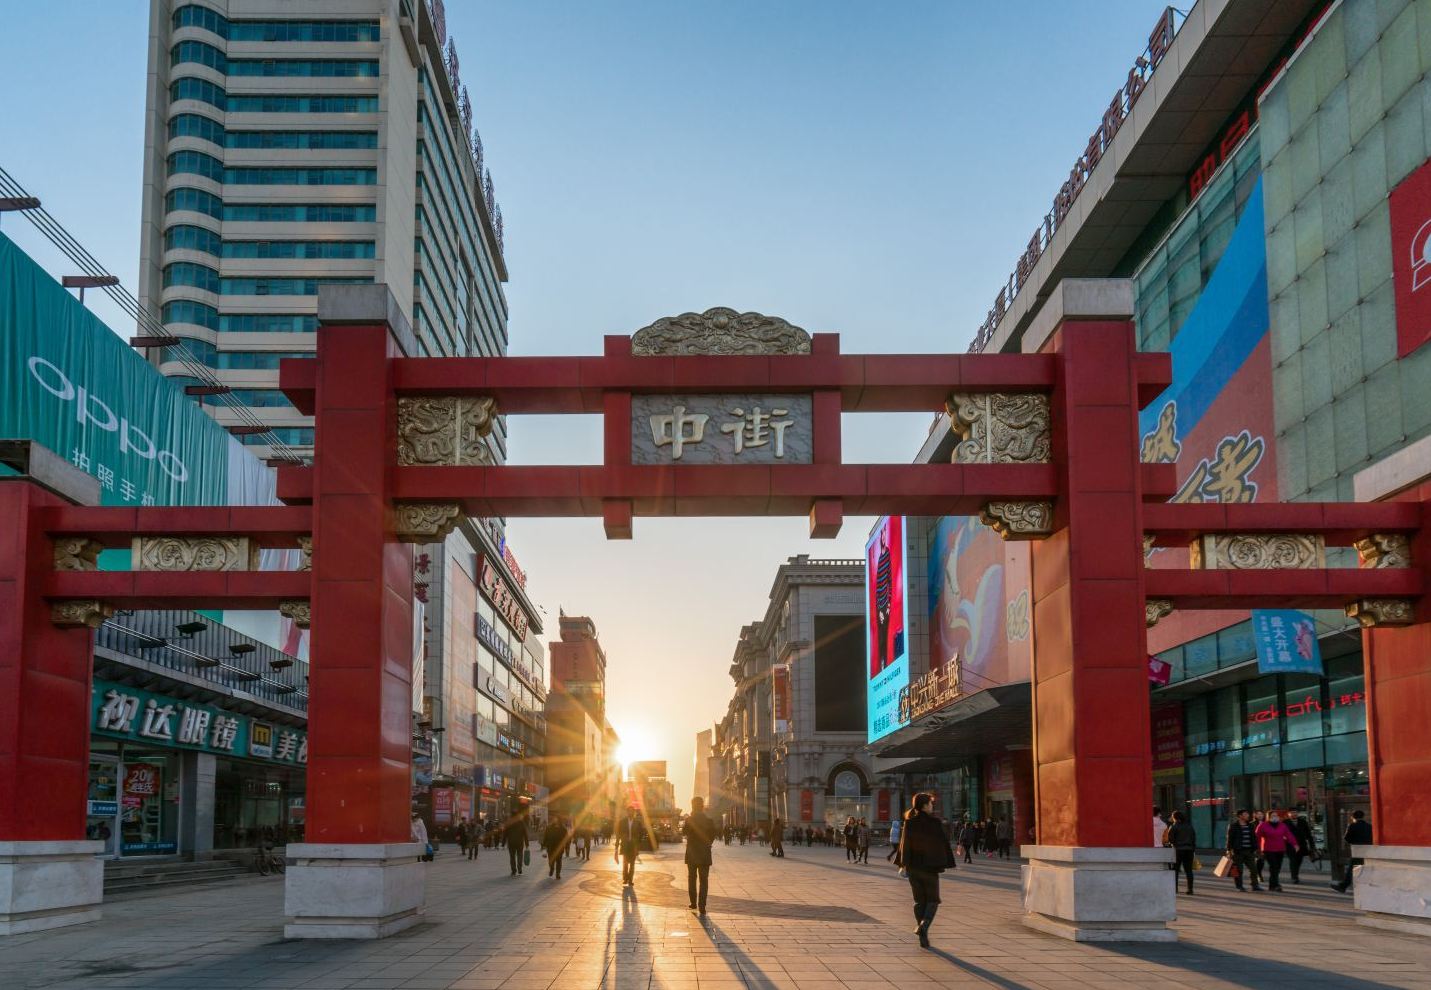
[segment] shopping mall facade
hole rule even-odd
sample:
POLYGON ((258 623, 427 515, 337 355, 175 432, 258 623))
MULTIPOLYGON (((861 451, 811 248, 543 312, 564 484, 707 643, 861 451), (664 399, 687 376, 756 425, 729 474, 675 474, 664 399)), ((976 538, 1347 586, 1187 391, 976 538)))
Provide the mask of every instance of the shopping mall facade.
MULTIPOLYGON (((1025 351, 1050 315, 1043 308, 1064 278, 1120 279, 1130 286, 1140 348, 1172 352, 1174 384, 1143 411, 1143 460, 1176 462, 1182 501, 1353 500, 1385 460, 1431 434, 1431 353, 1416 291, 1431 214, 1431 133, 1422 110, 1431 96, 1431 23, 1409 2, 1290 0, 1272 6, 1199 1, 1185 18, 1169 9, 1111 108, 1088 108, 1094 135, 1000 291, 972 347, 989 353, 1025 351)), ((1212 846, 1239 807, 1297 807, 1309 815, 1321 837, 1340 835, 1341 823, 1369 800, 1362 638, 1356 623, 1340 612, 1315 612, 1324 676, 1261 673, 1248 612, 1168 614, 1149 629, 1149 651, 1164 664, 1151 685, 1155 806, 1190 810, 1202 844, 1212 846)), ((908 520, 912 708, 907 721, 871 744, 881 769, 905 773, 905 788, 934 788, 946 815, 1013 816, 1018 841, 1029 841, 1032 806, 1029 668, 1030 618, 1027 549, 1003 542, 975 519, 908 520)), ((947 462, 958 440, 947 416, 934 426, 919 459, 947 462)), ((1183 551, 1155 550, 1169 562, 1183 551)))

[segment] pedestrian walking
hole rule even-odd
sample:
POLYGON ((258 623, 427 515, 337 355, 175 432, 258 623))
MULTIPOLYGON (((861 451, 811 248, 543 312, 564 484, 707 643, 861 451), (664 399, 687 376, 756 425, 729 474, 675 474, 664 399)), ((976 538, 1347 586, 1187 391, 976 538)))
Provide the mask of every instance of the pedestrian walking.
POLYGON ((1191 896, 1194 892, 1195 866, 1195 855, 1197 840, 1195 828, 1182 811, 1174 811, 1171 816, 1171 822, 1166 831, 1165 844, 1174 849, 1175 886, 1176 884, 1176 872, 1179 868, 1186 874, 1186 893, 1191 896))
POLYGON ((854 816, 848 817, 842 832, 848 862, 857 862, 858 858, 857 843, 857 834, 858 828, 854 816))
POLYGON ((911 808, 905 815, 896 864, 906 872, 912 892, 914 912, 917 924, 915 931, 922 947, 930 947, 928 933, 940 905, 939 875, 947 869, 955 868, 956 862, 941 820, 932 811, 934 796, 926 791, 914 794, 911 808))
POLYGON ((1256 868, 1258 838, 1251 812, 1245 808, 1238 811, 1236 819, 1229 824, 1226 836, 1225 850, 1233 865, 1235 883, 1237 890, 1245 890, 1244 880, 1250 880, 1253 891, 1261 890, 1256 868))
MULTIPOLYGON (((784 831, 784 822, 777 816, 771 821, 770 832, 771 856, 781 858, 785 856, 783 841, 784 831)), ((695 805, 693 800, 693 810, 695 805)), ((702 808, 704 803, 702 799, 702 808)))
MULTIPOLYGON (((690 909, 702 916, 706 915, 709 880, 709 872, 713 861, 712 850, 716 827, 712 820, 704 813, 704 798, 692 797, 692 810, 682 828, 686 843, 684 859, 688 873, 688 889, 690 909)), ((779 834, 772 829, 772 836, 779 834)))
POLYGON ((503 840, 509 853, 509 863, 512 876, 523 875, 529 837, 525 816, 519 812, 509 820, 503 832, 503 840))
POLYGON ((433 861, 433 850, 429 838, 426 824, 418 810, 414 809, 411 815, 410 838, 412 842, 419 844, 422 848, 420 859, 427 862, 433 861))
POLYGON ((1356 855, 1356 847, 1372 845, 1374 837, 1371 823, 1367 821, 1364 811, 1358 810, 1352 813, 1352 820, 1348 825, 1343 837, 1343 842, 1349 847, 1352 854, 1344 871, 1343 881, 1339 884, 1333 884, 1333 888, 1345 894, 1353 885, 1353 869, 1364 864, 1364 858, 1356 855))
POLYGON ((1268 867, 1268 891, 1273 892, 1280 892, 1282 888, 1279 881, 1281 868, 1286 854, 1297 849, 1298 845, 1294 834, 1287 824, 1282 821, 1279 814, 1273 809, 1255 830, 1258 840, 1258 848, 1268 867))
POLYGON ((618 829, 617 853, 621 859, 623 866, 623 886, 634 886, 635 865, 639 857, 643 828, 636 809, 633 805, 628 810, 627 816, 620 822, 618 829))
POLYGON ((890 853, 886 857, 887 861, 892 861, 897 854, 902 827, 902 819, 896 819, 891 825, 890 834, 889 838, 891 847, 890 853))
POLYGON ((1286 823, 1296 839, 1297 847, 1288 857, 1291 881, 1295 885, 1300 885, 1300 870, 1304 860, 1310 857, 1315 864, 1320 858, 1316 847, 1315 838, 1308 819, 1295 809, 1290 809, 1288 814, 1286 823))
POLYGON ((465 857, 470 839, 470 829, 466 815, 460 819, 456 829, 456 836, 461 856, 465 857))
POLYGON ((566 829, 562 822, 554 817, 549 822, 541 835, 541 845, 548 861, 548 872, 549 878, 560 879, 566 844, 566 829))
POLYGON ((868 859, 871 836, 871 832, 866 819, 859 819, 856 838, 858 856, 857 862, 868 864, 868 859))
POLYGON ((1012 824, 1002 816, 995 825, 995 833, 998 858, 1003 859, 1009 859, 1013 832, 1012 824))
POLYGON ((957 840, 965 863, 972 863, 971 850, 978 839, 978 829, 972 821, 965 821, 959 831, 957 840))

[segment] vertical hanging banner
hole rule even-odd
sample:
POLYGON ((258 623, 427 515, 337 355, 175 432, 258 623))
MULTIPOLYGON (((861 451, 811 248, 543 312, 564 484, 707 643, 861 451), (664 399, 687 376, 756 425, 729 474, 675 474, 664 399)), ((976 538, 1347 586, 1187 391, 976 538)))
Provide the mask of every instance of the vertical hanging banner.
POLYGON ((1258 667, 1261 673, 1303 673, 1323 676, 1324 669, 1313 617, 1306 612, 1286 609, 1252 610, 1252 624, 1257 645, 1258 667))
POLYGON ((783 734, 789 731, 791 694, 790 669, 786 663, 772 666, 772 700, 774 731, 778 734, 783 734))

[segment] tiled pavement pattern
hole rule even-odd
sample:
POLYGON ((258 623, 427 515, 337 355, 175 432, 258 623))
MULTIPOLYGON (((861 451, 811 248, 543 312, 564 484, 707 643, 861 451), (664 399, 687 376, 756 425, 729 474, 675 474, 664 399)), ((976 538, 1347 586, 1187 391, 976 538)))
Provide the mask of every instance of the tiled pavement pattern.
POLYGON ((562 881, 549 880, 538 850, 525 877, 509 878, 505 855, 484 851, 475 864, 459 860, 454 849, 445 849, 430 869, 427 923, 398 936, 373 943, 286 942, 282 937, 282 883, 275 879, 112 901, 98 925, 0 940, 0 988, 180 988, 184 990, 394 988, 473 990, 628 988, 841 990, 845 988, 984 987, 1024 990, 1124 987, 1271 988, 1297 990, 1431 987, 1431 940, 1357 927, 1349 898, 1325 889, 1325 873, 1283 894, 1236 894, 1227 883, 1205 878, 1198 897, 1180 900, 1180 944, 1140 946, 1081 946, 1026 930, 1017 920, 1017 866, 980 858, 945 881, 945 903, 933 930, 934 952, 918 949, 905 885, 878 853, 869 866, 846 865, 840 849, 791 847, 782 861, 751 845, 717 848, 709 916, 703 924, 685 908, 679 845, 643 860, 634 894, 621 888, 609 847, 596 847, 589 865, 569 858, 562 881))

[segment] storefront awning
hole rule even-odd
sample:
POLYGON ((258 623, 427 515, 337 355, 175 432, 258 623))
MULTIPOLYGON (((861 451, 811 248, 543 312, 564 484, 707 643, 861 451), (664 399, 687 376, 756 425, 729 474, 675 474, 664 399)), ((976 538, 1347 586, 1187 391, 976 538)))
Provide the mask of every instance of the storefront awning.
POLYGON ((1011 747, 1028 747, 1031 742, 1031 693, 1029 681, 989 688, 964 697, 908 726, 900 729, 872 748, 875 755, 883 759, 902 759, 916 761, 899 767, 899 772, 937 772, 966 757, 1000 752, 1011 747))

